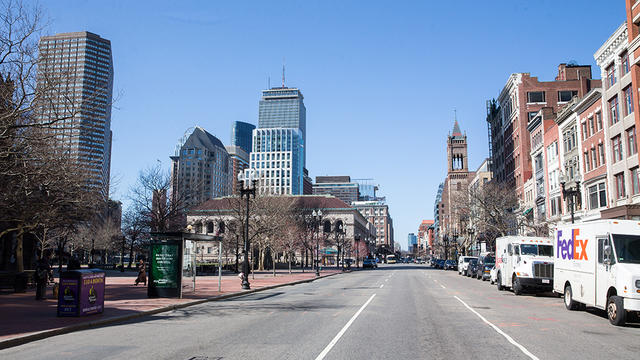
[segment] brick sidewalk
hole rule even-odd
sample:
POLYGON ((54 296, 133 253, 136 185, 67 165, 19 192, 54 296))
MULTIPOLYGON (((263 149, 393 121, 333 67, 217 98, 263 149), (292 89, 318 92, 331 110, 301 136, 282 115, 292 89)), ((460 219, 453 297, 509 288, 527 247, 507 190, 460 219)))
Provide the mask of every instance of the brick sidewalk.
MULTIPOLYGON (((148 298, 145 285, 134 286, 134 281, 136 277, 132 272, 129 276, 107 271, 105 294, 105 309, 102 314, 84 317, 57 317, 57 300, 52 298, 52 287, 49 288, 47 294, 50 299, 43 301, 36 301, 34 288, 25 293, 11 294, 0 294, 0 345, 4 341, 23 337, 45 331, 67 328, 96 321, 121 318, 143 313, 144 312, 215 297, 221 295, 242 292, 241 283, 237 275, 223 275, 222 280, 222 291, 218 293, 218 276, 198 276, 196 280, 196 292, 183 292, 183 299, 167 298, 148 298), (115 276, 109 276, 111 272, 115 276)), ((307 269, 304 274, 298 269, 291 274, 284 270, 279 270, 275 278, 271 272, 261 272, 255 274, 255 279, 249 278, 252 290, 305 280, 315 279, 315 273, 307 269)), ((338 273, 335 269, 321 271, 322 276, 338 273)))

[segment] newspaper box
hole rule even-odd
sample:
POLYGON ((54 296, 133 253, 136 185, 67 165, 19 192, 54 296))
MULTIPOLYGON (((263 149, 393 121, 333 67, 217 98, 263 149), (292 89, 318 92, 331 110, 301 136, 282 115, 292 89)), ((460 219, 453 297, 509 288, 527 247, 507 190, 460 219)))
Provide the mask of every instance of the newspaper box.
POLYGON ((96 269, 88 269, 63 272, 60 278, 60 283, 58 295, 58 305, 57 316, 84 316, 94 314, 102 313, 104 308, 105 274, 102 270, 96 269))

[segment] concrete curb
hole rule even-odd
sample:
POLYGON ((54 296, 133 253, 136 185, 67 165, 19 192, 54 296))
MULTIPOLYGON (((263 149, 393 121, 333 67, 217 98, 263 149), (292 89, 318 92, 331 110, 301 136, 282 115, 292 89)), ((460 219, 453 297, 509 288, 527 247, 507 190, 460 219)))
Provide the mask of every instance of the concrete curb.
POLYGON ((211 297, 178 304, 169 305, 164 307, 116 317, 104 319, 77 324, 55 329, 47 330, 5 340, 0 341, 0 350, 22 345, 31 342, 55 336, 82 330, 104 326, 156 314, 175 310, 214 301, 219 301, 231 298, 244 296, 254 293, 282 287, 295 285, 312 282, 316 280, 341 274, 340 271, 335 273, 327 274, 312 278, 285 283, 267 286, 259 288, 211 297))

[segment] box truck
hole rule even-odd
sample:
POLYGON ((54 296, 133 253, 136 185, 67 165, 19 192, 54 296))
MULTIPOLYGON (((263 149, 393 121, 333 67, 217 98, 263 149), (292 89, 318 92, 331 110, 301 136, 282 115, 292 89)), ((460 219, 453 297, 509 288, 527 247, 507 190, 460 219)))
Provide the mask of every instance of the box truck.
POLYGON ((555 230, 554 243, 555 268, 554 273, 554 291, 564 295, 564 302, 567 310, 575 310, 589 306, 606 310, 610 322, 614 325, 623 325, 630 313, 637 316, 640 309, 640 222, 631 220, 599 220, 577 224, 560 226, 555 230))
POLYGON ((515 295, 519 295, 528 290, 541 291, 552 291, 553 287, 553 246, 551 238, 539 237, 511 236, 496 238, 496 260, 495 264, 496 270, 496 282, 498 290, 503 290, 508 288, 512 289, 515 295))

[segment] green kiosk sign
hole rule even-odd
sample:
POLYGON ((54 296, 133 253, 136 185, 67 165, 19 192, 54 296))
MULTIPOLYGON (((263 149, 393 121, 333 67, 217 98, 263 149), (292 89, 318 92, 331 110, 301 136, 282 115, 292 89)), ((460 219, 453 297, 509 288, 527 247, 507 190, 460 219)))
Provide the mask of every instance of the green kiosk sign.
POLYGON ((162 240, 160 241, 153 241, 150 245, 150 263, 149 276, 148 297, 181 297, 182 263, 182 240, 162 240))

